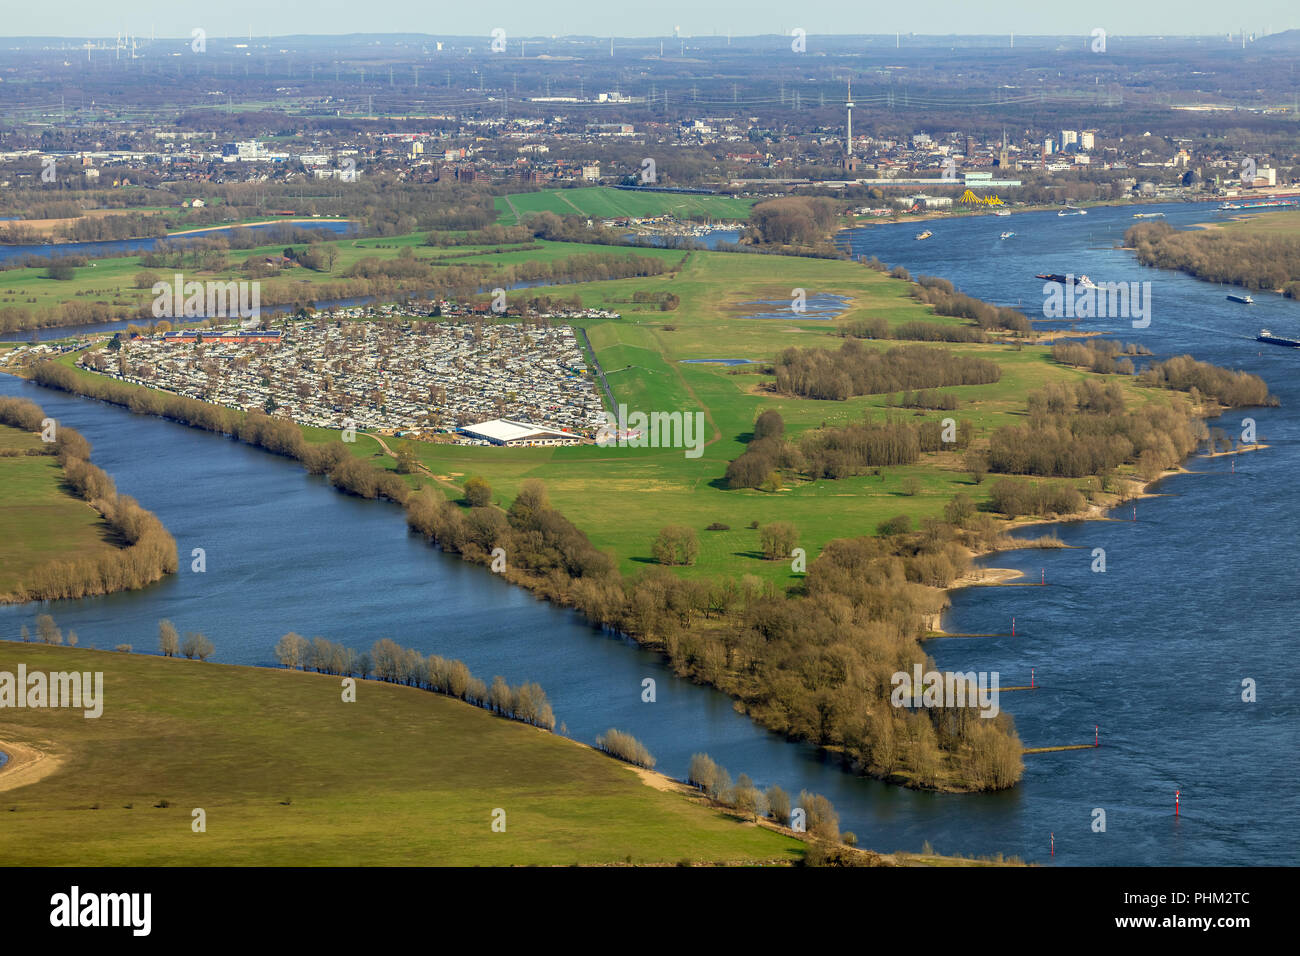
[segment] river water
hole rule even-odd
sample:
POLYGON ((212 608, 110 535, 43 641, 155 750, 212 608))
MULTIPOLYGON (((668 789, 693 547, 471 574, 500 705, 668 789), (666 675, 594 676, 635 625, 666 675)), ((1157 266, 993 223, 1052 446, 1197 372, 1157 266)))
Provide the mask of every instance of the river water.
MULTIPOLYGON (((1028 746, 1088 743, 1100 724, 1102 748, 1026 757, 1025 780, 1011 792, 977 795, 921 794, 847 774, 810 746, 785 742, 738 714, 724 695, 677 679, 649 652, 608 635, 407 534, 400 508, 341 495, 291 462, 197 430, 48 390, 0 374, 0 394, 25 394, 92 440, 95 461, 164 521, 179 543, 182 571, 144 591, 53 604, 46 608, 85 645, 154 650, 159 618, 210 636, 223 663, 273 664, 272 645, 284 631, 320 634, 362 649, 381 637, 465 661, 478 676, 541 683, 570 736, 589 742, 612 725, 641 738, 668 774, 684 778, 691 753, 705 750, 735 775, 747 771, 759 784, 824 792, 865 847, 916 850, 928 839, 941 852, 1014 854, 1036 862, 1071 864, 1284 864, 1297 860, 1284 827, 1296 811, 1298 696, 1288 668, 1297 608, 1287 560, 1300 524, 1286 493, 1300 438, 1292 352, 1253 343, 1261 318, 1277 332, 1300 328, 1300 305, 1263 298, 1255 310, 1226 303, 1221 288, 1140 268, 1111 245, 1132 221, 1126 212, 1096 209, 1084 218, 1038 213, 931 225, 936 238, 918 243, 907 225, 856 231, 849 238, 856 251, 951 279, 972 294, 1007 304, 1042 302, 1037 272, 1086 272, 1095 278, 1152 280, 1155 311, 1149 329, 1114 329, 1160 354, 1184 352, 1265 375, 1283 407, 1251 411, 1270 450, 1232 459, 1192 460, 1197 474, 1164 481, 1165 497, 1140 502, 1137 521, 1091 522, 1056 529, 1076 550, 1000 554, 991 563, 1047 575, 1048 588, 979 588, 957 593, 944 626, 953 632, 1006 632, 1014 614, 1018 637, 940 640, 928 647, 942 669, 999 670, 1003 686, 1026 684, 1032 666, 1041 690, 1001 696, 1028 746), (1107 573, 1090 572, 1094 547, 1107 549, 1107 573), (1239 701, 1244 678, 1258 682, 1258 703, 1239 701), (657 702, 640 700, 644 677, 657 681, 657 702), (206 572, 189 570, 195 547, 205 549, 206 572), (1106 810, 1106 833, 1090 829, 1097 809, 1106 810), (1173 816, 1174 789, 1182 791, 1182 816, 1173 816), (1018 238, 998 244, 1002 229, 1015 229, 1018 238)), ((0 607, 0 634, 14 639, 42 607, 0 607)), ((1210 218, 1209 207, 1165 207, 1174 222, 1210 218)))

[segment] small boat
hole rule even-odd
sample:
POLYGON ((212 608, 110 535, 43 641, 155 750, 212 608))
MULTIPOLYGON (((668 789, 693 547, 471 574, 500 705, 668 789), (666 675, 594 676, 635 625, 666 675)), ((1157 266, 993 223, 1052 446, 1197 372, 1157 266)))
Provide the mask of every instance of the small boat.
POLYGON ((1254 304, 1253 298, 1249 295, 1229 294, 1225 297, 1229 301, 1245 304, 1254 304))
POLYGON ((927 229, 916 235, 914 239, 918 241, 927 239, 932 237, 933 233, 927 229))
POLYGON ((1062 217, 1072 215, 1085 215, 1087 214, 1086 210, 1070 207, 1066 207, 1065 209, 1058 211, 1058 217, 1062 217))
POLYGON ((1002 240, 1006 240, 1011 238, 1015 236, 1015 233, 1012 231, 1005 231, 1001 233, 999 238, 1002 240))
POLYGON ((1164 212, 1156 212, 1154 213, 1141 213, 1133 214, 1133 219, 1149 219, 1164 218, 1164 212))
POLYGON ((994 210, 993 215, 1001 217, 1010 216, 1011 212, 1008 210, 994 210))

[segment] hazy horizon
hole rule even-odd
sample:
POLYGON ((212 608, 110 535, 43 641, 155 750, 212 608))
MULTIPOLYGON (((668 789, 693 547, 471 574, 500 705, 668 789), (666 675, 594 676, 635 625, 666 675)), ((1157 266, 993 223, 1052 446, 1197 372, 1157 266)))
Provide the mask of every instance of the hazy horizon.
POLYGON ((215 10, 211 4, 178 3, 173 0, 135 0, 128 10, 107 8, 96 0, 70 0, 57 6, 26 5, 8 10, 0 34, 4 38, 102 38, 127 32, 140 37, 186 39, 197 26, 211 37, 377 34, 424 34, 434 37, 485 37, 498 28, 518 37, 622 37, 630 39, 670 37, 678 27, 683 38, 710 36, 770 36, 801 28, 810 36, 856 36, 900 33, 924 36, 1086 36, 1099 26, 1113 36, 1203 37, 1245 33, 1260 36, 1300 27, 1300 9, 1290 0, 1261 0, 1244 13, 1205 1, 1154 0, 1137 8, 1126 0, 1097 0, 1086 8, 1050 6, 1018 0, 985 11, 965 0, 935 0, 921 9, 853 9, 829 0, 807 0, 796 13, 771 0, 721 0, 703 4, 689 0, 662 0, 631 18, 629 9, 558 0, 543 10, 523 0, 503 0, 489 12, 459 9, 437 12, 414 0, 382 0, 364 7, 365 30, 358 31, 355 3, 325 0, 312 5, 309 21, 298 8, 269 8, 259 0, 231 0, 215 10))

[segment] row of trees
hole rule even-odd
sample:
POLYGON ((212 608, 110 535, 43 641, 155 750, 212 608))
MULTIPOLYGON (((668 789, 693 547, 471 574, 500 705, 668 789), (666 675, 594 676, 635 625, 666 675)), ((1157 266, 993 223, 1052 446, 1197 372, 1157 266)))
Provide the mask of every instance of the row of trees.
MULTIPOLYGON (((967 421, 945 423, 935 420, 907 421, 888 419, 882 422, 866 422, 806 430, 795 444, 778 433, 756 431, 743 454, 728 465, 725 476, 728 487, 775 490, 781 487, 783 471, 795 472, 813 480, 846 478, 882 467, 914 464, 924 452, 966 449, 973 437, 974 425, 967 421)), ((949 404, 931 395, 924 399, 929 405, 947 408, 949 404)))
POLYGON ((882 351, 863 347, 856 339, 849 339, 836 351, 817 348, 788 348, 778 356, 774 365, 777 390, 784 394, 817 399, 844 400, 854 396, 950 386, 989 384, 1000 380, 1001 370, 997 363, 986 359, 961 355, 950 350, 923 346, 901 346, 882 351))
POLYGON ((596 737, 596 748, 618 759, 646 769, 653 769, 656 760, 642 743, 630 734, 613 728, 611 728, 596 737))
POLYGON ((385 638, 374 643, 369 652, 361 652, 319 636, 309 640, 293 631, 282 636, 274 647, 275 658, 284 667, 340 676, 368 678, 420 688, 460 699, 506 718, 553 730, 555 725, 554 713, 543 689, 535 683, 527 682, 513 688, 498 674, 489 686, 473 675, 463 662, 434 655, 426 657, 417 651, 385 638))
POLYGON ((158 646, 161 655, 167 657, 183 656, 188 659, 208 660, 215 651, 214 645, 206 636, 199 632, 186 632, 183 638, 170 620, 164 619, 159 622, 158 646))
POLYGON ((1008 330, 1018 334, 1029 334, 1033 326, 1024 314, 1008 307, 996 306, 955 290, 951 282, 943 278, 920 275, 912 291, 913 296, 920 301, 933 306, 935 314, 970 319, 983 330, 1008 330))
MULTIPOLYGON (((111 477, 90 462, 91 444, 74 429, 58 425, 49 449, 58 458, 66 484, 74 494, 102 514, 119 547, 76 557, 60 558, 29 571, 11 597, 17 601, 49 600, 84 597, 144 587, 177 570, 178 556, 175 541, 157 517, 140 506, 132 497, 118 493, 111 477)), ((46 415, 37 404, 18 398, 0 398, 0 423, 28 431, 41 431, 46 415)))
POLYGON ((893 327, 885 317, 876 316, 867 318, 848 320, 838 323, 837 330, 842 337, 882 340, 886 339, 937 342, 972 343, 985 343, 991 340, 988 334, 979 328, 966 325, 953 325, 915 320, 910 320, 893 327))
POLYGON ((40 384, 129 408, 135 412, 168 418, 200 429, 230 436, 244 442, 302 462, 310 473, 327 475, 334 486, 349 493, 368 498, 385 498, 403 504, 412 491, 398 475, 353 457, 341 442, 307 443, 300 430, 292 421, 272 418, 260 412, 245 412, 213 405, 183 396, 131 386, 108 378, 92 377, 52 361, 45 361, 34 366, 32 378, 40 384))

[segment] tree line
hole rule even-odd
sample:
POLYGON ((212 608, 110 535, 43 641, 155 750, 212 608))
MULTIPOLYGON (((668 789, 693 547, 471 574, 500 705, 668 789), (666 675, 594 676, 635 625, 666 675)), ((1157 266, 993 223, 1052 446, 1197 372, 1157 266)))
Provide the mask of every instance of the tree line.
MULTIPOLYGON (((29 572, 10 598, 16 602, 84 597, 142 588, 178 570, 177 544, 157 517, 142 507, 132 497, 118 493, 111 477, 90 462, 91 443, 70 427, 58 426, 49 452, 57 457, 69 489, 102 515, 118 547, 91 555, 56 559, 29 572)), ((39 406, 25 399, 2 397, 0 401, 0 423, 28 431, 41 431, 45 413, 39 406)))
POLYGON ((1132 226, 1125 234, 1125 245, 1134 249, 1139 264, 1180 271, 1207 281, 1237 285, 1253 291, 1282 291, 1289 298, 1300 298, 1300 236, 1253 233, 1248 228, 1176 230, 1170 223, 1154 222, 1132 226))
POLYGON ((776 389, 783 394, 815 399, 844 400, 854 396, 950 386, 988 384, 1000 381, 1001 370, 997 363, 985 359, 962 355, 946 349, 915 345, 894 347, 883 351, 863 347, 856 339, 849 339, 836 351, 819 348, 787 348, 779 355, 774 364, 776 389))
POLYGON ((275 657, 283 667, 334 675, 377 680, 419 688, 459 699, 504 717, 552 731, 555 726, 555 717, 545 693, 539 685, 527 682, 512 688, 499 674, 490 685, 473 675, 462 661, 431 655, 426 657, 414 649, 406 648, 387 638, 376 641, 368 652, 360 652, 319 636, 309 640, 293 631, 282 636, 274 647, 275 657))
POLYGON ((503 576, 558 604, 577 608, 591 623, 629 636, 665 655, 677 673, 716 687, 736 697, 750 715, 775 731, 839 750, 851 767, 925 787, 980 789, 1011 786, 1020 775, 1019 744, 1009 717, 972 721, 960 716, 901 711, 888 704, 891 674, 927 660, 916 642, 946 599, 927 582, 945 586, 960 572, 965 551, 957 543, 961 532, 940 521, 914 533, 833 543, 809 566, 806 596, 783 596, 756 581, 685 581, 657 564, 628 578, 565 517, 550 507, 544 484, 529 478, 506 511, 491 505, 465 509, 430 487, 413 494, 407 502, 407 524, 440 547, 478 564, 490 564, 495 547, 509 556, 503 576))

